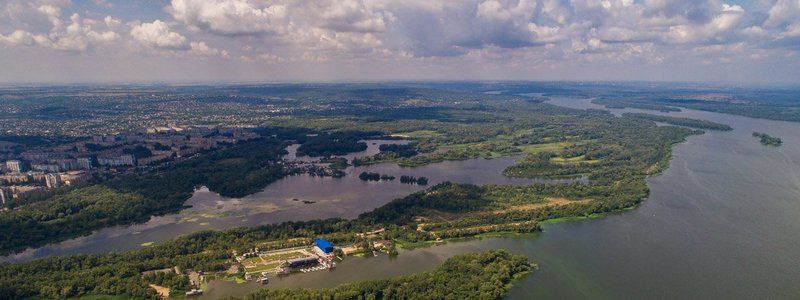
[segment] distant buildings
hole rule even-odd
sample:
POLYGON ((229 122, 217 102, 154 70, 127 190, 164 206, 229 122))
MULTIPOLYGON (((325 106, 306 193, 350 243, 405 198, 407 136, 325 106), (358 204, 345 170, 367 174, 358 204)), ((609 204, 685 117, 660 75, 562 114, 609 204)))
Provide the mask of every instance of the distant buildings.
POLYGON ((121 156, 105 157, 98 157, 98 164, 104 166, 109 166, 113 167, 118 166, 135 166, 135 160, 134 156, 130 155, 119 155, 121 156))
POLYGON ((44 161, 55 158, 64 157, 63 153, 57 153, 48 151, 38 150, 28 150, 30 151, 25 151, 20 155, 24 160, 37 162, 44 161))
POLYGON ((104 136, 94 136, 92 137, 92 141, 98 143, 113 143, 119 140, 119 137, 116 135, 106 135, 104 136))
POLYGON ((4 205, 3 206, 10 201, 11 201, 11 195, 7 189, 0 187, 0 204, 4 205))
POLYGON ((61 186, 62 184, 61 176, 58 174, 47 174, 45 175, 46 187, 49 188, 57 188, 61 186))
POLYGON ((173 161, 179 161, 212 149, 226 147, 250 139, 258 138, 260 135, 250 128, 240 127, 222 127, 214 125, 188 126, 179 126, 170 123, 166 126, 152 127, 146 132, 128 132, 123 134, 105 135, 96 135, 89 139, 78 139, 68 142, 31 146, 21 152, 11 151, 7 143, 0 142, 0 149, 6 151, 0 154, 0 201, 5 204, 10 200, 48 189, 78 184, 92 179, 96 174, 98 178, 108 178, 108 174, 128 172, 135 168, 148 169, 173 161))
POLYGON ((27 196, 36 193, 44 191, 45 188, 41 186, 2 186, 0 188, 3 199, 4 204, 11 200, 11 199, 15 199, 27 196))
POLYGON ((31 177, 27 174, 23 173, 8 173, 10 174, 5 174, 1 176, 0 177, 0 181, 1 181, 8 184, 15 184, 27 182, 29 181, 31 177))
POLYGON ((90 157, 81 157, 76 159, 76 163, 79 169, 88 170, 92 169, 94 164, 93 163, 94 160, 90 157))
POLYGON ((91 175, 83 171, 69 171, 67 172, 58 174, 60 177, 61 182, 65 185, 73 185, 82 183, 88 181, 91 177, 91 175))
POLYGON ((24 169, 21 161, 17 160, 9 160, 7 161, 6 162, 6 168, 11 172, 17 173, 21 173, 24 169))
POLYGON ((77 159, 56 159, 52 161, 62 169, 60 170, 76 170, 80 168, 78 164, 77 159))
POLYGON ((55 164, 39 163, 41 164, 33 164, 31 165, 31 169, 35 171, 48 172, 53 172, 53 173, 62 171, 59 165, 55 164))

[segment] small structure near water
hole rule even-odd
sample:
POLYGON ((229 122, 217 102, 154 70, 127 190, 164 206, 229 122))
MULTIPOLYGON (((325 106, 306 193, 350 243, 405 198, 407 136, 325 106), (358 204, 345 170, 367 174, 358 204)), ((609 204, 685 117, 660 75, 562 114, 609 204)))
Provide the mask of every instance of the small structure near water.
POLYGON ((315 243, 317 247, 321 251, 326 254, 331 254, 334 250, 334 245, 330 242, 324 239, 319 238, 314 240, 315 243))

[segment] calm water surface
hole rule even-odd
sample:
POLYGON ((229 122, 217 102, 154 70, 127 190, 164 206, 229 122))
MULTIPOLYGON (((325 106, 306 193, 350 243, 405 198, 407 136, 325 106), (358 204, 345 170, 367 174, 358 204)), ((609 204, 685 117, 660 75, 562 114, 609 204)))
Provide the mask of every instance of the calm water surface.
MULTIPOLYGON (((800 295, 800 212, 800 124, 757 119, 699 111, 685 110, 664 115, 694 117, 728 124, 735 128, 729 132, 710 131, 703 135, 690 137, 686 142, 675 146, 670 168, 662 174, 648 180, 651 191, 649 199, 639 208, 603 218, 546 225, 542 233, 528 238, 490 238, 448 243, 434 247, 403 252, 395 261, 385 256, 374 258, 347 258, 334 272, 323 271, 274 279, 267 288, 330 287, 343 282, 390 277, 415 272, 430 270, 450 256, 460 253, 501 248, 528 256, 539 264, 539 270, 516 284, 509 295, 509 299, 612 299, 627 298, 642 299, 797 299, 800 295), (782 138, 785 144, 779 148, 764 147, 751 135, 753 131, 765 132, 782 138)), ((241 294, 261 287, 255 284, 238 285, 227 282, 214 282, 208 288, 209 298, 228 293, 241 294)), ((550 103, 575 108, 602 108, 585 99, 554 97, 550 103)), ((612 110, 617 116, 624 111, 636 112, 640 110, 612 110)))
MULTIPOLYGON (((513 156, 494 159, 479 159, 443 162, 415 168, 405 168, 392 164, 379 164, 345 169, 346 176, 342 178, 316 177, 304 174, 286 177, 271 184, 260 192, 241 198, 225 198, 204 188, 198 189, 186 204, 193 206, 179 213, 151 218, 147 223, 102 229, 88 236, 78 238, 5 257, 5 261, 18 262, 49 256, 76 253, 93 253, 136 249, 149 244, 169 240, 179 236, 206 229, 222 229, 245 226, 255 226, 290 221, 310 220, 336 217, 355 218, 360 214, 383 205, 392 200, 423 189, 428 186, 402 184, 397 180, 391 181, 369 182, 358 179, 358 174, 364 171, 393 175, 398 178, 402 175, 425 176, 431 185, 445 181, 480 184, 503 184, 526 185, 536 181, 567 182, 571 180, 546 180, 509 178, 502 175, 501 171, 520 157, 513 156), (303 200, 315 202, 307 205, 303 200)), ((379 152, 379 144, 398 143, 407 143, 407 141, 386 140, 369 140, 367 150, 343 156, 351 160, 355 157, 373 155, 379 152)), ((287 148, 289 153, 285 158, 291 160, 313 161, 317 158, 296 157, 297 144, 287 148)))
MULTIPOLYGON (((539 264, 539 270, 516 284, 508 298, 586 299, 646 298, 673 299, 742 299, 765 298, 795 299, 800 297, 800 200, 800 124, 689 110, 671 113, 645 112, 703 119, 729 124, 735 129, 729 132, 710 131, 676 146, 670 168, 662 174, 648 180, 651 191, 650 198, 639 208, 603 218, 546 225, 543 232, 534 236, 477 239, 403 252, 395 260, 383 255, 373 258, 346 258, 334 272, 324 271, 274 278, 267 288, 330 287, 346 282, 383 278, 432 269, 447 258, 458 253, 501 248, 526 255, 539 264), (762 146, 751 135, 755 130, 783 138, 784 146, 775 148, 762 146)), ((515 158, 442 163, 414 169, 406 169, 386 164, 348 170, 349 176, 342 179, 295 176, 278 181, 260 193, 240 199, 225 199, 205 190, 198 191, 190 201, 200 211, 203 203, 214 209, 221 205, 223 212, 239 205, 244 215, 204 218, 200 212, 197 220, 185 219, 192 211, 173 216, 155 218, 146 224, 102 231, 83 240, 78 239, 24 254, 19 257, 93 251, 98 247, 105 251, 131 247, 106 245, 164 240, 203 227, 218 228, 334 216, 350 217, 421 188, 392 182, 361 182, 352 176, 365 170, 396 175, 428 176, 434 182, 448 180, 461 182, 526 184, 522 181, 505 178, 499 172, 515 158), (308 199, 319 202, 308 205, 290 199, 308 199), (252 213, 257 207, 262 213, 252 213)), ((207 287, 205 298, 246 293, 263 286, 252 283, 245 284, 217 281, 207 287)), ((552 104, 582 109, 602 107, 590 103, 589 99, 553 97, 552 104)), ((615 114, 644 110, 615 110, 615 114)))

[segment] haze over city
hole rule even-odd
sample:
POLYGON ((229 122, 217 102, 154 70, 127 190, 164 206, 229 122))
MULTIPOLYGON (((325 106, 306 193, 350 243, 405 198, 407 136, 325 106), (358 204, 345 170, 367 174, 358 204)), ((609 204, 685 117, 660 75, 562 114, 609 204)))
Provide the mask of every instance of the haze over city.
POLYGON ((119 1, 113 0, 6 0, 0 6, 0 83, 234 82, 406 80, 588 80, 686 81, 788 84, 800 81, 800 2, 792 0, 719 1, 715 0, 633 0, 511 1, 489 0, 450 1, 432 0, 344 0, 340 1, 188 0, 119 1))

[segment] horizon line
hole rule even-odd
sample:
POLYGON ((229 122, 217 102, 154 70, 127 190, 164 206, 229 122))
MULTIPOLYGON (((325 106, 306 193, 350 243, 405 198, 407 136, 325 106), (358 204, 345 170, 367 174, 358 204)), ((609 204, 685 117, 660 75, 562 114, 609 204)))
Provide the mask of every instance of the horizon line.
POLYGON ((148 81, 108 81, 48 82, 0 82, 0 88, 29 87, 85 87, 94 86, 98 87, 107 86, 174 86, 178 87, 185 86, 226 86, 249 85, 290 85, 313 84, 388 84, 397 83, 404 84, 445 83, 547 83, 596 84, 659 84, 712 85, 734 87, 777 87, 800 88, 800 83, 794 82, 752 82, 730 81, 696 81, 674 80, 588 80, 568 79, 546 80, 522 79, 396 79, 374 80, 350 80, 346 79, 340 80, 313 80, 222 80, 218 81, 204 80, 148 81))

